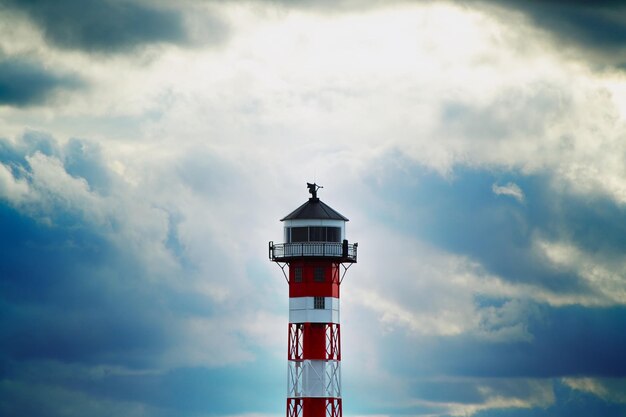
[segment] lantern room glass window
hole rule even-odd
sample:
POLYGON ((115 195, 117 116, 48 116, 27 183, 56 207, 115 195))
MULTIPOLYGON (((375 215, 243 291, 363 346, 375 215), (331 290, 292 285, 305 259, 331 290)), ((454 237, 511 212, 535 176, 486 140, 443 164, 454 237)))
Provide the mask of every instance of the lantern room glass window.
POLYGON ((309 227, 309 241, 313 241, 318 242, 326 241, 326 228, 324 227, 309 227))
POLYGON ((327 230, 326 241, 329 242, 340 242, 341 240, 341 228, 337 227, 327 227, 326 230, 327 230))
POLYGON ((292 227, 291 230, 291 237, 290 242, 307 242, 309 241, 308 236, 308 227, 292 227))
POLYGON ((305 242, 341 242, 341 227, 313 226, 309 226, 307 227, 295 227, 287 228, 286 235, 286 239, 288 243, 305 242))

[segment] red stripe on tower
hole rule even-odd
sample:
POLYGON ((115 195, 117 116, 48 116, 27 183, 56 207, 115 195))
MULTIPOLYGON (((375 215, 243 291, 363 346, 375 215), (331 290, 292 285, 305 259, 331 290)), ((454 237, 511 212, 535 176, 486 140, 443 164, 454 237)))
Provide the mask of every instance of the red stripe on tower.
POLYGON ((269 243, 269 258, 280 266, 289 284, 288 370, 287 417, 342 417, 341 380, 341 354, 339 312, 340 285, 346 271, 357 258, 357 243, 349 244, 345 234, 345 223, 349 220, 317 198, 318 184, 307 184, 311 196, 309 200, 281 220, 284 224, 284 243, 269 243))

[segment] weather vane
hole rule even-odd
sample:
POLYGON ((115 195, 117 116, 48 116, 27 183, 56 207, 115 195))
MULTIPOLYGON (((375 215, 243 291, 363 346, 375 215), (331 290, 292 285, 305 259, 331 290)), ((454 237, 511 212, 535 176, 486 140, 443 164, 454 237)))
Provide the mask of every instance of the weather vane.
POLYGON ((318 185, 315 183, 307 183, 307 186, 312 199, 317 199, 317 190, 320 190, 318 189, 323 188, 323 186, 318 185))

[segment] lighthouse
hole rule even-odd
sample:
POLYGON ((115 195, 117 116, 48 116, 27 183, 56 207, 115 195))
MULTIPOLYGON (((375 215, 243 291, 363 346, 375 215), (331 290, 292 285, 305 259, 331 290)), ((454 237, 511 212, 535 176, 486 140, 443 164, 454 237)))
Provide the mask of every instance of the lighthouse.
POLYGON ((281 268, 289 287, 289 315, 287 355, 288 363, 288 382, 286 417, 342 417, 340 318, 340 285, 349 267, 357 261, 357 243, 348 243, 345 224, 349 220, 317 197, 320 185, 307 183, 311 198, 282 219, 284 227, 284 243, 269 242, 269 258, 281 268))

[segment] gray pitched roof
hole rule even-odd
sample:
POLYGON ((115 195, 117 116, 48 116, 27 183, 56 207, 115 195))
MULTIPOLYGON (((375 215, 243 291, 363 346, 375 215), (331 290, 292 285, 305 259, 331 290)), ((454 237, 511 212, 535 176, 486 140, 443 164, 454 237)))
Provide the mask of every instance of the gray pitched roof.
POLYGON ((298 219, 316 219, 349 221, 350 220, 317 198, 309 198, 309 200, 289 214, 280 220, 280 221, 298 219))

